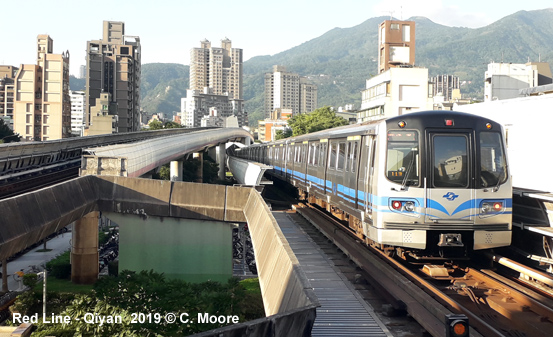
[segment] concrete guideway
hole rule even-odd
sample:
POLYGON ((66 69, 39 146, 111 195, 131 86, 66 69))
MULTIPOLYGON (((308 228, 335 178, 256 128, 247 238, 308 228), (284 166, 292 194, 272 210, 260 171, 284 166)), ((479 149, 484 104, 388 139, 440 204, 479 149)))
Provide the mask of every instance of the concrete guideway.
MULTIPOLYGON (((0 212, 3 216, 0 238, 0 259, 6 258, 75 221, 74 231, 78 231, 80 225, 90 223, 87 216, 97 211, 139 215, 147 219, 148 216, 171 217, 232 222, 247 222, 253 242, 264 303, 266 318, 246 322, 200 334, 200 336, 259 336, 263 335, 284 336, 309 336, 319 304, 311 286, 273 216, 258 192, 251 188, 119 177, 84 176, 33 192, 0 201, 0 212), (38 211, 30 213, 31 208, 38 211)), ((97 232, 88 234, 91 238, 99 236, 97 232)))
POLYGON ((139 177, 168 162, 180 159, 188 153, 197 152, 222 144, 240 139, 252 139, 251 134, 243 129, 235 128, 224 128, 220 129, 211 129, 147 140, 135 143, 123 144, 94 148, 89 148, 84 152, 89 154, 83 156, 80 175, 107 175, 133 177, 139 177))
POLYGON ((272 184, 272 181, 266 181, 262 180, 264 175, 265 171, 274 169, 271 166, 247 160, 232 156, 227 156, 227 165, 232 173, 234 178, 239 182, 239 184, 250 186, 258 186, 262 184, 272 184))

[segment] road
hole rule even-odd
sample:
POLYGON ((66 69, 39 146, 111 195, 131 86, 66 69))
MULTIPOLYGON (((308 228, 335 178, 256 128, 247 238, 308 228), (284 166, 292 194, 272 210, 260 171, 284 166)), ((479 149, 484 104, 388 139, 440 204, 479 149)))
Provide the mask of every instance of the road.
POLYGON ((7 268, 8 272, 8 289, 11 291, 18 290, 20 285, 13 277, 14 273, 23 269, 25 273, 29 272, 32 266, 37 266, 42 270, 41 264, 42 265, 56 257, 58 255, 70 249, 72 233, 71 231, 61 234, 60 234, 47 242, 46 247, 49 251, 45 252, 40 252, 43 248, 42 244, 36 247, 25 254, 12 261, 8 262, 7 268))

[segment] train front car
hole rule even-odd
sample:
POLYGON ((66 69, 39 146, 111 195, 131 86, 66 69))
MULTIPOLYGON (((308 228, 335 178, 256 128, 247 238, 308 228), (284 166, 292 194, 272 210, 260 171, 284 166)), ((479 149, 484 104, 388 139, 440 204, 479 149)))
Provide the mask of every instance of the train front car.
POLYGON ((379 196, 374 205, 372 236, 377 236, 377 242, 406 248, 398 251, 419 257, 428 256, 468 256, 471 251, 511 245, 512 187, 508 169, 504 137, 501 125, 488 119, 464 113, 437 111, 429 111, 403 115, 389 119, 381 126, 380 135, 387 138, 381 144, 378 167, 385 171, 376 180, 374 195, 379 196))

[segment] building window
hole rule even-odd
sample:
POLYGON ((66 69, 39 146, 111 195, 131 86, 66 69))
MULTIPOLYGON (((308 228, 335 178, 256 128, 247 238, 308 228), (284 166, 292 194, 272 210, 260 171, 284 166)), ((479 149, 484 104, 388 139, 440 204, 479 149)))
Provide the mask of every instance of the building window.
POLYGON ((391 25, 391 29, 394 30, 399 30, 399 24, 397 23, 392 23, 391 25))

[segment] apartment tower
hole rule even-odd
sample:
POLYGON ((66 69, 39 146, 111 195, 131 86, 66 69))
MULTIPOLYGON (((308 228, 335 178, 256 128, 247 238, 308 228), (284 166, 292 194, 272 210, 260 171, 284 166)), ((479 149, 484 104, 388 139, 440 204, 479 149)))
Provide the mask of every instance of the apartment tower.
POLYGON ((317 86, 311 83, 304 77, 300 77, 298 74, 287 71, 285 66, 275 65, 272 73, 265 73, 265 95, 264 112, 265 118, 270 118, 273 112, 278 109, 290 109, 294 115, 300 113, 307 113, 317 109, 317 86))
POLYGON ((19 133, 23 140, 45 141, 69 137, 71 132, 71 112, 69 92, 69 61, 70 57, 68 51, 61 54, 53 54, 53 41, 49 35, 37 35, 37 64, 27 64, 21 66, 14 79, 14 132, 19 133))
POLYGON ((408 21, 386 20, 379 25, 379 34, 378 65, 379 69, 378 73, 382 73, 390 68, 397 67, 405 67, 414 66, 415 62, 415 21, 408 21))
POLYGON ((181 123, 189 127, 199 127, 203 117, 210 115, 210 111, 215 108, 221 118, 236 117, 240 127, 248 125, 247 114, 244 109, 242 82, 242 58, 243 53, 242 49, 232 48, 231 40, 227 38, 221 41, 221 47, 212 47, 210 41, 202 40, 200 48, 192 48, 190 55, 190 87, 187 91, 187 97, 182 99, 181 106, 181 123))
POLYGON ((141 68, 141 52, 140 37, 125 35, 125 22, 103 21, 103 36, 101 40, 87 41, 86 87, 85 91, 86 101, 85 125, 88 129, 93 122, 91 111, 109 111, 116 114, 118 122, 118 131, 114 131, 113 127, 106 128, 105 133, 120 132, 130 132, 140 130, 140 90, 141 68), (108 93, 112 103, 117 103, 116 113, 110 109, 103 109, 97 106, 102 93, 108 93))
POLYGON ((243 53, 242 49, 232 48, 231 40, 225 38, 221 43, 221 48, 212 47, 210 41, 206 40, 201 41, 201 48, 192 48, 190 56, 191 61, 190 66, 190 89, 203 92, 206 87, 210 88, 211 93, 215 95, 226 95, 231 99, 242 99, 242 73, 243 53))
POLYGON ((439 94, 443 95, 445 103, 452 99, 452 94, 454 89, 460 89, 460 82, 459 77, 451 75, 439 75, 431 78, 430 80, 433 84, 433 96, 437 96, 439 94))
POLYGON ((14 99, 14 79, 17 73, 18 68, 13 66, 0 65, 0 118, 4 119, 5 124, 9 126, 13 131, 13 121, 14 99))

